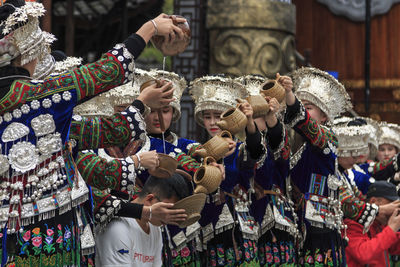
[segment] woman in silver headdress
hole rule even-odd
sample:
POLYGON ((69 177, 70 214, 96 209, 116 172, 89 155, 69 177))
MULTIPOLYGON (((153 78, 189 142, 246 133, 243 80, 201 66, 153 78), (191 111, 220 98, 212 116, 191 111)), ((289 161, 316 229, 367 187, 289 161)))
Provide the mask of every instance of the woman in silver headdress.
MULTIPOLYGON (((229 138, 229 150, 222 160, 225 167, 225 178, 217 192, 209 195, 209 203, 206 204, 199 222, 202 227, 202 242, 206 250, 202 259, 204 265, 216 266, 234 266, 250 264, 258 265, 256 241, 258 237, 258 229, 257 224, 249 212, 251 201, 251 196, 254 191, 250 181, 254 174, 254 168, 256 163, 265 153, 261 135, 256 126, 252 117, 254 111, 247 102, 239 106, 247 118, 246 130, 244 135, 240 134, 241 138, 245 137, 245 142, 238 142, 229 138)), ((244 99, 247 95, 247 91, 241 83, 230 78, 215 76, 206 76, 192 81, 190 93, 195 103, 195 118, 199 125, 206 129, 209 137, 213 137, 222 132, 217 124, 221 119, 221 114, 228 109, 235 108, 237 104, 237 99, 244 99)))
MULTIPOLYGON (((154 34, 168 36, 172 31, 182 35, 181 30, 173 25, 171 20, 162 15, 146 23, 122 44, 117 45, 97 61, 58 75, 49 77, 42 81, 31 81, 37 62, 48 53, 48 45, 39 25, 38 17, 42 16, 44 12, 43 4, 19 0, 8 0, 0 9, 0 113, 1 153, 0 157, 1 181, 1 200, 0 213, 2 265, 30 266, 79 266, 81 250, 79 242, 82 222, 77 219, 81 210, 79 205, 88 199, 88 189, 75 167, 73 160, 72 147, 68 137, 73 107, 95 95, 131 80, 134 64, 133 59, 138 57, 145 45, 154 34)), ((138 103, 106 123, 100 122, 90 125, 82 125, 82 129, 90 128, 88 136, 83 130, 79 141, 86 144, 90 147, 104 145, 108 142, 119 142, 119 131, 130 133, 133 139, 138 139, 143 131, 140 126, 145 104, 161 106, 169 102, 168 98, 173 91, 166 91, 164 96, 158 89, 150 88, 138 103), (111 125, 114 132, 108 135, 101 129, 111 125), (93 129, 99 129, 99 125, 103 127, 93 135, 93 129)))

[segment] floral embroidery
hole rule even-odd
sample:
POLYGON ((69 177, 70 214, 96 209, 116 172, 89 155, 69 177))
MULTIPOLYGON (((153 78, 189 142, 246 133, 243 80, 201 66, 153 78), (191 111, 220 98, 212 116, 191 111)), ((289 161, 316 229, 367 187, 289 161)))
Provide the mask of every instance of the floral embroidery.
POLYGON ((54 233, 53 229, 50 228, 49 229, 47 224, 45 224, 45 225, 47 229, 46 234, 48 235, 45 238, 45 243, 43 247, 43 248, 46 252, 50 254, 55 252, 57 250, 54 247, 55 244, 53 242, 54 237, 54 233))
POLYGON ((188 257, 190 255, 190 251, 188 247, 187 246, 185 247, 181 250, 181 256, 184 257, 188 257))
POLYGON ((223 249, 222 245, 217 245, 217 256, 218 260, 217 258, 218 265, 225 265, 224 254, 224 247, 223 249))
POLYGON ((64 229, 65 229, 64 236, 64 246, 68 252, 69 251, 70 251, 72 247, 71 246, 71 240, 72 242, 71 237, 72 235, 69 227, 67 226, 65 226, 64 229))
POLYGON ((296 254, 294 248, 293 241, 281 241, 279 242, 272 242, 274 243, 268 242, 259 244, 259 248, 258 253, 254 253, 257 255, 259 262, 261 266, 267 266, 277 264, 281 266, 287 266, 296 262, 296 254))
POLYGON ((29 230, 27 231, 26 231, 23 237, 23 239, 26 243, 27 242, 30 240, 31 236, 31 231, 29 230))
POLYGON ((20 254, 24 254, 29 255, 29 249, 28 251, 29 242, 31 238, 31 232, 30 230, 23 232, 23 237, 22 234, 20 233, 19 235, 18 242, 21 247, 20 250, 20 254), (21 235, 22 237, 21 239, 21 235))

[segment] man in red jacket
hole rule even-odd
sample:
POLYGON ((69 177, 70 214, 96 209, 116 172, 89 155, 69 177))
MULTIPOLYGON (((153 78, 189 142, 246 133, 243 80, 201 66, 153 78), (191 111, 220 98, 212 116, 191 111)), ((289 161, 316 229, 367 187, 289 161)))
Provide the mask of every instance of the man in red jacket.
MULTIPOLYGON (((400 229, 400 209, 396 208, 390 218, 382 218, 382 216, 378 216, 367 233, 363 233, 363 226, 355 221, 345 219, 345 222, 348 227, 347 230, 347 235, 349 239, 348 245, 346 249, 346 254, 347 262, 349 267, 358 266, 390 266, 390 258, 389 254, 394 255, 400 254, 400 233, 398 232, 400 229)), ((367 194, 367 199, 369 203, 374 203, 379 206, 388 204, 395 201, 398 202, 399 197, 397 193, 395 185, 385 181, 378 181, 370 185, 367 194)))

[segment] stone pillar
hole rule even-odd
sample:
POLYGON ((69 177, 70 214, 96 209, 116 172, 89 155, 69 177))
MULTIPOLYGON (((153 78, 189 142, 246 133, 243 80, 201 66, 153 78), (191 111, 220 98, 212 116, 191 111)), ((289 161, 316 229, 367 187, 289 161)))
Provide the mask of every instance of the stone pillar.
POLYGON ((296 65, 295 56, 295 42, 294 38, 296 26, 295 6, 291 4, 267 0, 209 0, 207 12, 207 28, 209 29, 210 51, 210 60, 209 73, 214 74, 223 73, 234 76, 238 76, 248 74, 258 74, 269 77, 274 77, 277 72, 284 74, 295 69, 296 65))

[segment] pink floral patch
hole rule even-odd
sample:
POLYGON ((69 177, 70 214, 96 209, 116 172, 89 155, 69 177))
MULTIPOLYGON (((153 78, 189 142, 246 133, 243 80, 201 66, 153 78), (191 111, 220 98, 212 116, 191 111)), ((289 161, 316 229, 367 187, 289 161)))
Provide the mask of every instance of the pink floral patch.
POLYGON ((280 263, 280 258, 278 256, 274 256, 274 263, 280 263))
POLYGON ((56 243, 62 243, 63 241, 63 236, 59 236, 56 241, 56 243))
POLYGON ((36 236, 32 238, 32 244, 36 247, 40 247, 42 243, 42 237, 38 236, 36 236))
POLYGON ((47 234, 48 236, 52 236, 54 233, 55 232, 51 229, 47 229, 47 234))
POLYGON ((190 251, 188 247, 184 247, 181 251, 181 256, 184 257, 188 257, 190 255, 190 251))
POLYGON ((23 240, 26 242, 30 240, 31 236, 31 231, 29 230, 26 232, 25 233, 23 237, 23 240))

